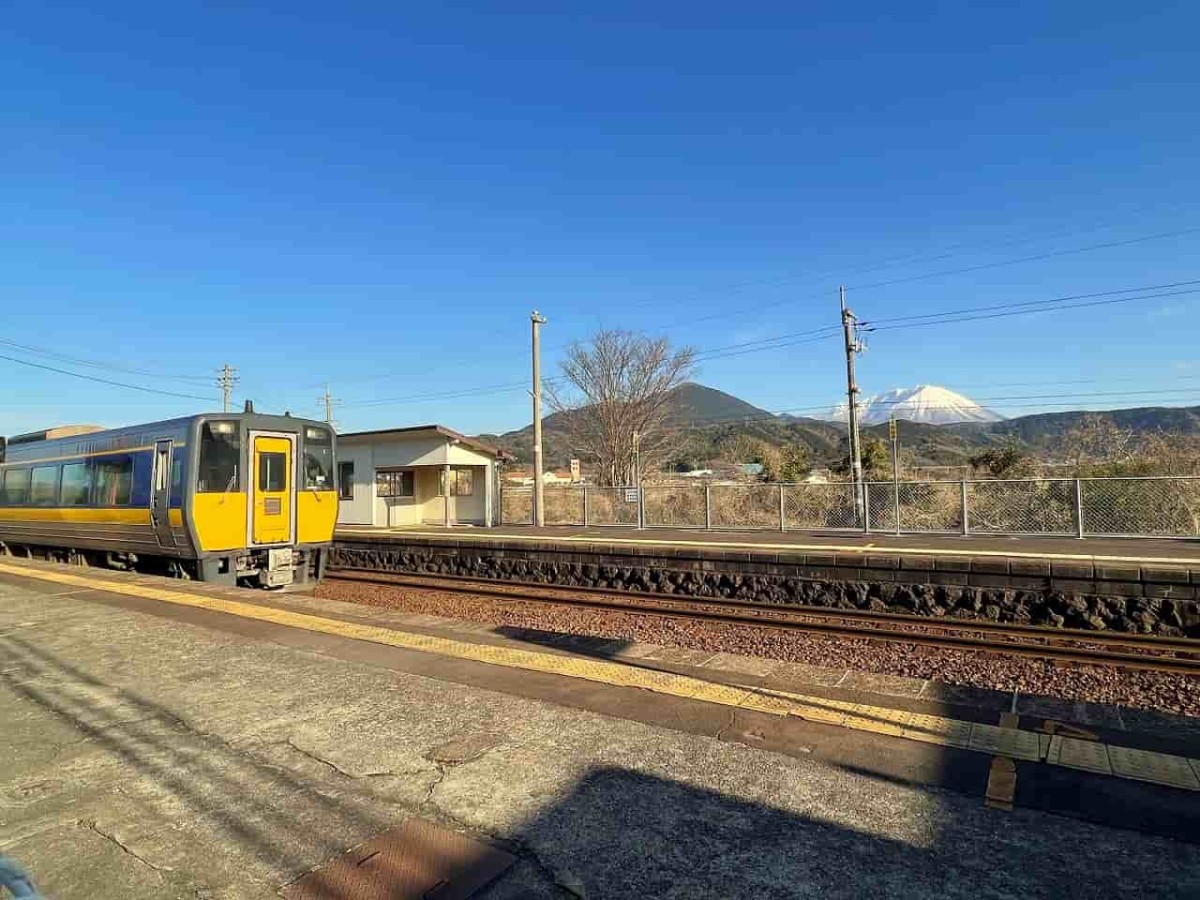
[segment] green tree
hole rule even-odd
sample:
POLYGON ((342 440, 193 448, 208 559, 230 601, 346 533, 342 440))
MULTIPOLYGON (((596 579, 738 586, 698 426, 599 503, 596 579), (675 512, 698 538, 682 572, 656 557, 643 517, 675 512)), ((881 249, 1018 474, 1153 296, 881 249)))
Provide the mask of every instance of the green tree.
MULTIPOLYGON (((877 437, 867 437, 861 444, 861 458, 863 473, 866 479, 891 478, 891 469, 890 450, 887 443, 877 437)), ((848 452, 834 469, 841 474, 848 475, 852 473, 850 454, 848 452)))
POLYGON ((800 444, 788 444, 780 449, 778 467, 772 479, 782 482, 797 482, 803 480, 810 472, 812 467, 810 454, 807 446, 800 444))

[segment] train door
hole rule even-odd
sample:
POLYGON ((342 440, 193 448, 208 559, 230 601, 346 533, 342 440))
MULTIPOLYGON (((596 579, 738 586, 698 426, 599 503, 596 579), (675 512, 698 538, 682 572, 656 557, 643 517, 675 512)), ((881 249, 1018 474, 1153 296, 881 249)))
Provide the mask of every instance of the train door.
POLYGON ((253 471, 251 506, 251 539, 254 544, 284 544, 293 542, 294 437, 286 435, 269 435, 252 433, 253 471))
POLYGON ((172 440, 159 440, 155 445, 152 479, 151 518, 160 547, 167 549, 174 549, 176 545, 169 517, 173 444, 172 440))

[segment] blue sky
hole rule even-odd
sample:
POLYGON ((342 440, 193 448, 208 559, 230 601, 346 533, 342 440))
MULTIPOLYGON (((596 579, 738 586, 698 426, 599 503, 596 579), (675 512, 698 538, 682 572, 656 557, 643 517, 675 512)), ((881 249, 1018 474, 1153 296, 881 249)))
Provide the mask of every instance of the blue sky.
MULTIPOLYGON (((18 2, 7 6, 0 42, 0 342, 0 355, 145 386, 216 399, 215 370, 226 361, 241 369, 239 392, 261 409, 315 415, 322 382, 331 382, 343 430, 438 421, 472 433, 527 424, 528 311, 544 312, 547 373, 565 344, 604 326, 643 330, 706 350, 837 323, 837 284, 866 319, 1200 279, 1200 125, 1193 111, 1200 77, 1193 50, 1200 12, 1194 4, 1028 3, 967 10, 961 5, 605 3, 574 13, 560 4, 256 4, 252 11, 224 5, 114 3, 85 6, 18 2)), ((1199 293, 1111 306, 876 334, 858 365, 865 392, 930 382, 960 390, 1010 414, 1054 408, 1200 402, 1199 293)), ((118 424, 213 408, 213 401, 141 393, 1 360, 0 434, 71 420, 118 424)), ((845 384, 839 345, 833 340, 704 361, 696 378, 775 411, 835 404, 845 384)))

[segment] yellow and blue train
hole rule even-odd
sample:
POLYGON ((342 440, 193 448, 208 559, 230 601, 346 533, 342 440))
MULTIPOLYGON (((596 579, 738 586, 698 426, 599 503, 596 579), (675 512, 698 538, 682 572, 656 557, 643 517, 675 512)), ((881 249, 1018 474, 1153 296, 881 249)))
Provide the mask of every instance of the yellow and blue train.
POLYGON ((321 580, 338 513, 334 435, 328 424, 291 417, 257 414, 248 407, 245 413, 201 415, 110 430, 75 425, 0 440, 0 552, 167 574, 211 582, 276 587, 321 580))

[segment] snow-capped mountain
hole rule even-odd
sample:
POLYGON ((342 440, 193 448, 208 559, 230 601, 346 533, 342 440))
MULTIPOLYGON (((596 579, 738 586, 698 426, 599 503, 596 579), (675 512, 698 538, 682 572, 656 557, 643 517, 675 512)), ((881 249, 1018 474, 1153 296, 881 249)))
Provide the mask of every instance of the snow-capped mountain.
MULTIPOLYGON (((861 398, 859 404, 860 424, 870 425, 886 422, 890 417, 938 425, 963 422, 992 422, 1004 419, 1001 415, 983 407, 961 394, 939 386, 921 385, 911 388, 899 388, 879 394, 861 398)), ((846 422, 847 406, 843 403, 831 410, 828 419, 846 422)))

